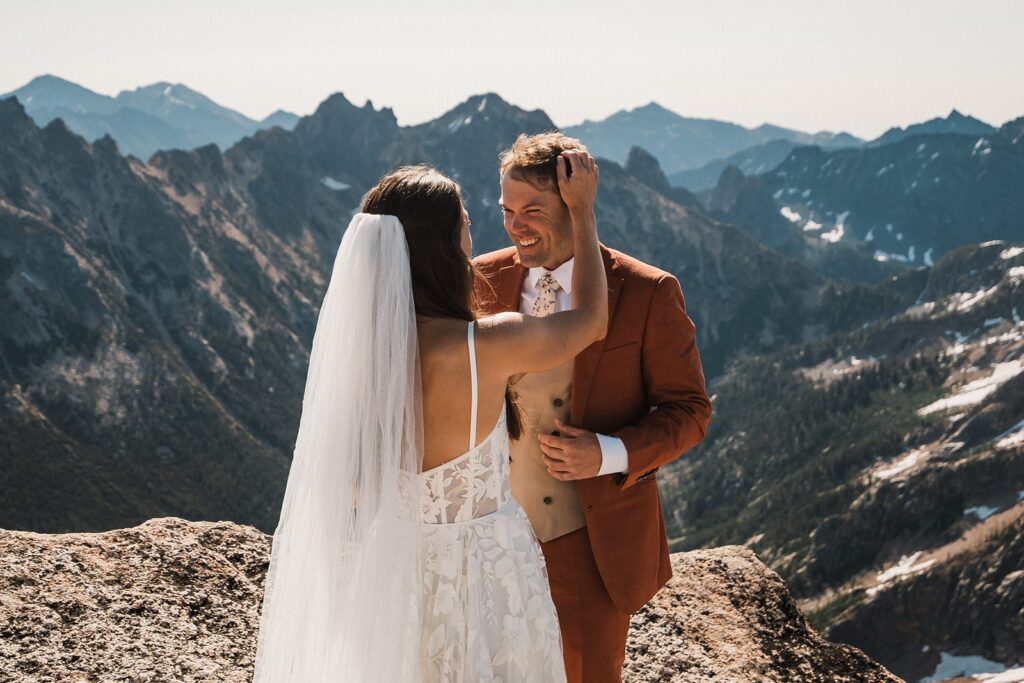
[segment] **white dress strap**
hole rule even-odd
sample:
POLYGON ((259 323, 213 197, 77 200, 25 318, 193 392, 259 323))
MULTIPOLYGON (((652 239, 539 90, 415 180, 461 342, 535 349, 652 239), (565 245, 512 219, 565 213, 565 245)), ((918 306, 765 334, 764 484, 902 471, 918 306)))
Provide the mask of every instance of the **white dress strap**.
POLYGON ((471 412, 470 425, 469 450, 473 449, 476 443, 476 434, 478 403, 477 371, 474 334, 475 322, 470 322, 468 326, 468 345, 471 375, 471 412))

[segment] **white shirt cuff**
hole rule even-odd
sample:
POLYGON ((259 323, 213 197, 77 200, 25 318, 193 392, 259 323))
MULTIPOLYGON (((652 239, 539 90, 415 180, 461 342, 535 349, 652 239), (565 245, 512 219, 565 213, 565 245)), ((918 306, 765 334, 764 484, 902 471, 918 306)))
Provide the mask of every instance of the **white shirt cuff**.
POLYGON ((596 434, 602 454, 602 463, 598 476, 614 473, 628 473, 628 454, 625 446, 621 439, 614 437, 598 433, 596 434))

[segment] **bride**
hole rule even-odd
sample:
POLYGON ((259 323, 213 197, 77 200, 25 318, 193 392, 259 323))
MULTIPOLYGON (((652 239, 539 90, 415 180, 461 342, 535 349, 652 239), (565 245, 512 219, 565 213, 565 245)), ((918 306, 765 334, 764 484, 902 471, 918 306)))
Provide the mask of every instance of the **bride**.
POLYGON ((560 637, 542 554, 525 514, 508 490, 509 438, 518 436, 518 413, 506 398, 509 377, 561 366, 606 333, 607 283, 599 252, 593 206, 600 171, 586 152, 568 151, 556 160, 559 190, 572 219, 575 260, 571 309, 539 318, 511 312, 478 319, 474 316, 469 222, 457 183, 428 166, 404 167, 383 178, 368 194, 342 239, 313 340, 299 431, 266 581, 253 681, 259 683, 458 681, 565 681, 560 637))

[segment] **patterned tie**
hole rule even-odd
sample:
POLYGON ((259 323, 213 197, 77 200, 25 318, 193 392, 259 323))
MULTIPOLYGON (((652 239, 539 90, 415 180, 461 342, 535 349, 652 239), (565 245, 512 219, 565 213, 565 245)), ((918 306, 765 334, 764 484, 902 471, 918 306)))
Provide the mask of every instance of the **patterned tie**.
POLYGON ((542 277, 538 279, 536 286, 540 292, 532 307, 532 315, 535 317, 544 317, 556 311, 556 292, 561 288, 557 280, 552 277, 550 273, 545 273, 542 277))

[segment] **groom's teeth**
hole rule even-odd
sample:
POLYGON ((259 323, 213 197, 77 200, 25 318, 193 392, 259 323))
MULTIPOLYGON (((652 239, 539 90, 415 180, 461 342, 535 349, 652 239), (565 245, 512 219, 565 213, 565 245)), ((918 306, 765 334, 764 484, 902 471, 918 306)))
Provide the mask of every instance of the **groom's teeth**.
POLYGON ((521 246, 531 246, 536 243, 539 239, 534 239, 532 240, 521 240, 520 243, 521 246))

